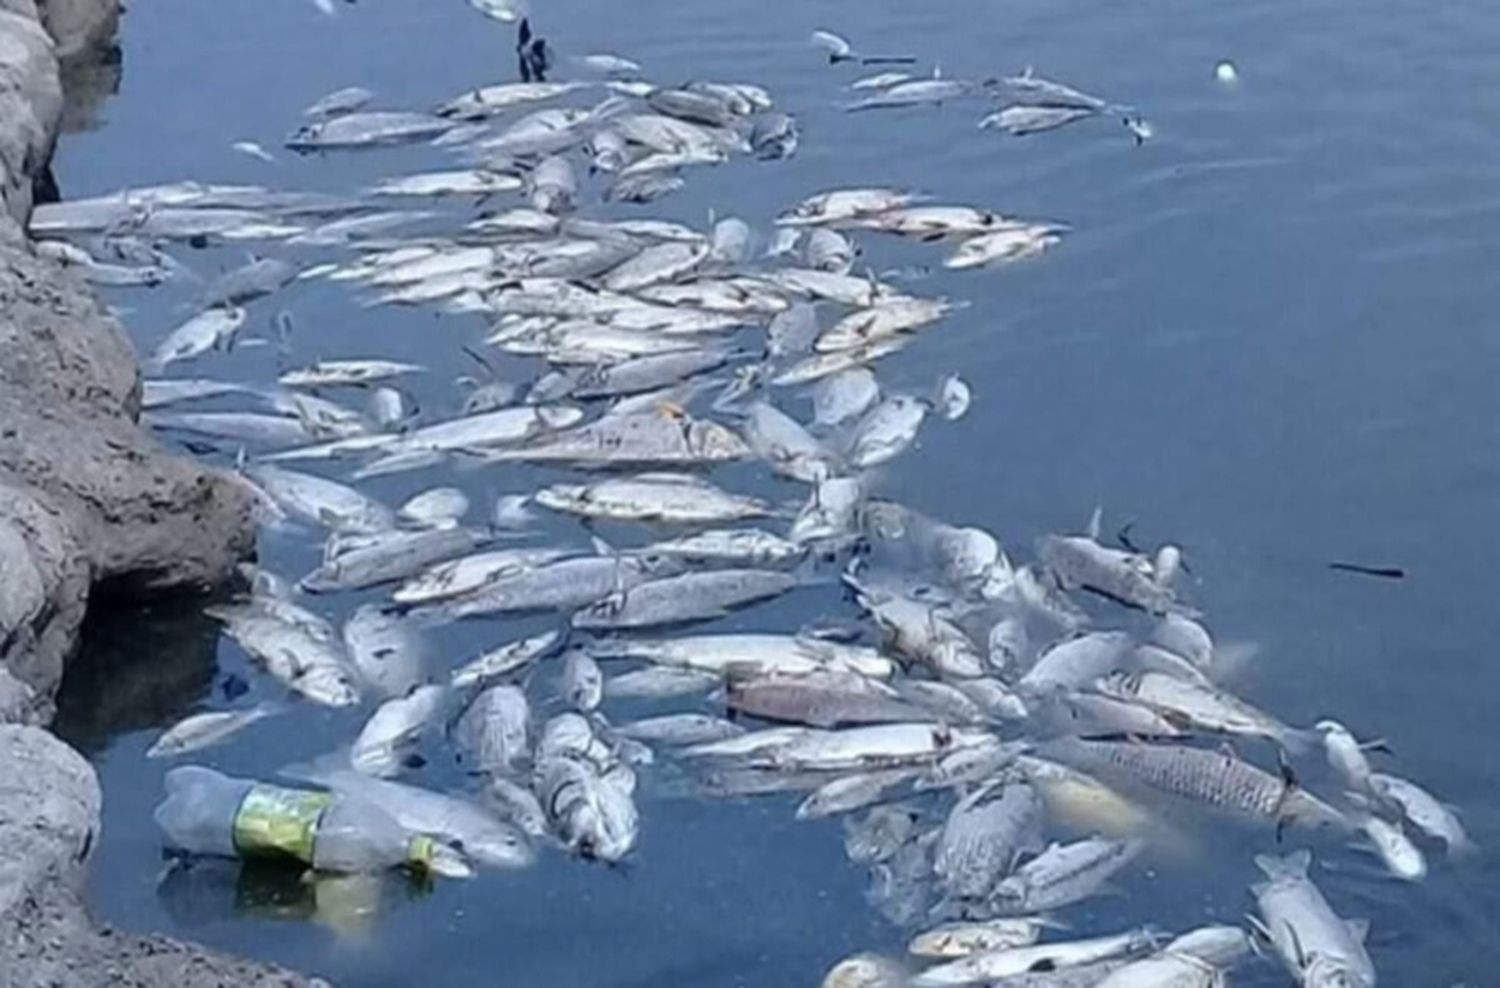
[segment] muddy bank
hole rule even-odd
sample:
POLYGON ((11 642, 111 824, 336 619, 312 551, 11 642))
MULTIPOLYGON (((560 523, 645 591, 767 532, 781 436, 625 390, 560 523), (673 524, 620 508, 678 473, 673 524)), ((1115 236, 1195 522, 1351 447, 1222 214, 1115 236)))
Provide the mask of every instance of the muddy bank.
POLYGON ((37 195, 51 194, 48 162, 65 115, 64 78, 98 78, 118 62, 112 41, 119 13, 115 0, 0 0, 0 959, 0 986, 189 985, 305 985, 299 975, 223 957, 162 938, 123 935, 91 925, 82 896, 83 875, 100 826, 100 789, 94 771, 78 753, 39 727, 50 722, 65 663, 74 655, 85 611, 92 604, 206 590, 222 582, 254 544, 249 499, 231 479, 169 454, 137 425, 140 378, 133 352, 121 328, 77 274, 33 253, 22 228, 37 195))

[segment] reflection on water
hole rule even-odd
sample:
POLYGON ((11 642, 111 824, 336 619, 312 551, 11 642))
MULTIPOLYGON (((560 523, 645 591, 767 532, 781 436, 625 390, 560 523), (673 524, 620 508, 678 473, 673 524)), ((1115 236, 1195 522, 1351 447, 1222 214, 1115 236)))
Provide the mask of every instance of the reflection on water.
POLYGON ((370 936, 377 917, 420 899, 433 890, 430 881, 400 872, 369 875, 337 875, 317 873, 295 865, 276 862, 178 858, 168 861, 156 889, 163 908, 183 930, 190 932, 232 921, 311 922, 326 928, 341 940, 356 940, 370 936))
POLYGON ((94 129, 105 123, 105 102, 120 91, 124 62, 123 49, 116 43, 83 50, 64 61, 60 65, 64 102, 62 129, 65 134, 94 129))
POLYGON ((93 607, 84 626, 78 655, 68 664, 58 701, 55 732, 87 754, 95 751, 117 734, 167 725, 189 713, 213 688, 217 667, 215 655, 220 626, 203 614, 204 599, 165 600, 145 607, 93 607))

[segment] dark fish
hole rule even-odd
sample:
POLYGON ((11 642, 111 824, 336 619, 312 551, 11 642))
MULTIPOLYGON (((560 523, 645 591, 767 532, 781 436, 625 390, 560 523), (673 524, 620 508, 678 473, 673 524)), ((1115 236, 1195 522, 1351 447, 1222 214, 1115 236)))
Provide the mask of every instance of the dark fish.
POLYGON ((1345 562, 1333 562, 1328 564, 1329 569, 1339 571, 1387 579, 1400 580, 1405 578, 1406 574, 1404 569, 1399 567, 1374 567, 1345 562))

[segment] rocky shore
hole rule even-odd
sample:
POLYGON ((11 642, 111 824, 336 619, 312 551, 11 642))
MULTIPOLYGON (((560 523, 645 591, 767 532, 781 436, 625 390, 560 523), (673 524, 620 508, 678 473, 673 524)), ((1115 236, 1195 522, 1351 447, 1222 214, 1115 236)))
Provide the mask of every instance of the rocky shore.
POLYGON ((249 498, 231 479, 168 453, 137 424, 140 382, 135 356, 120 326, 76 273, 34 254, 23 230, 36 196, 51 194, 50 157, 66 112, 64 78, 89 77, 88 61, 109 60, 120 13, 117 0, 0 0, 0 986, 305 985, 299 975, 224 957, 162 938, 127 935, 93 926, 81 895, 88 858, 100 826, 100 787, 94 771, 78 753, 46 731, 66 664, 74 654, 87 608, 166 594, 204 591, 222 582, 254 545, 249 498))

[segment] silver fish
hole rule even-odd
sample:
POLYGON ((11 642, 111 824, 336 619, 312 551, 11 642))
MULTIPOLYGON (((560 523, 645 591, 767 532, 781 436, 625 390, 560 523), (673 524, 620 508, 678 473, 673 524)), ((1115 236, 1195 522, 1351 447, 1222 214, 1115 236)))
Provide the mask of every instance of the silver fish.
POLYGON ((990 893, 986 904, 1005 914, 1016 915, 1058 909, 1089 897, 1138 856, 1143 846, 1137 841, 1118 841, 1095 837, 1063 845, 1051 844, 1040 854, 1000 881, 990 893))
POLYGON ((255 258, 238 268, 227 272, 210 282, 204 291, 203 300, 206 305, 229 307, 271 294, 290 283, 296 277, 297 269, 289 263, 275 258, 255 258))
POLYGON ((1343 986, 1347 988, 1374 988, 1377 973, 1363 943, 1368 923, 1343 920, 1336 915, 1308 874, 1312 856, 1306 851, 1299 851, 1284 858, 1261 855, 1254 860, 1268 880, 1252 887, 1263 923, 1263 934, 1296 982, 1306 986, 1343 986))
POLYGON ((736 607, 785 593, 798 584, 796 577, 782 572, 747 569, 727 569, 677 575, 639 583, 616 597, 612 596, 588 605, 573 615, 573 627, 594 629, 647 627, 720 617, 736 607))
POLYGON ((847 445, 847 459, 852 466, 863 469, 889 462, 913 444, 928 411, 926 401, 907 395, 896 395, 883 400, 862 416, 854 428, 847 445))
POLYGON ((485 652, 454 671, 451 677, 451 684, 457 688, 467 687, 514 673, 527 667, 541 657, 553 651, 561 643, 562 637, 558 631, 550 631, 542 634, 511 642, 485 652))
POLYGON ((433 564, 474 549, 489 537, 480 530, 451 526, 416 530, 394 530, 350 536, 337 536, 329 542, 335 551, 327 554, 321 565, 298 583, 306 591, 318 593, 364 588, 408 577, 433 564))
POLYGON ((587 712, 596 709, 602 701, 604 678, 599 666, 586 650, 574 647, 564 656, 560 677, 560 691, 564 699, 577 710, 587 712))
POLYGON ((646 718, 619 725, 613 729, 615 734, 644 742, 673 746, 688 745, 738 736, 745 733, 745 729, 737 724, 720 718, 702 714, 684 713, 646 718))
POLYGON ((985 897, 1008 872, 1019 854, 1040 847, 1041 800, 1029 784, 1018 782, 987 786, 976 790, 956 804, 947 819, 938 842, 934 867, 945 891, 954 899, 979 899, 985 897))
POLYGON ((395 527, 395 515, 389 508, 345 485, 309 474, 304 474, 265 464, 251 464, 244 468, 245 475, 269 495, 292 517, 311 524, 324 525, 339 531, 362 532, 378 532, 395 527))
POLYGON ((390 145, 425 140, 439 135, 455 126, 453 121, 427 114, 399 111, 355 111, 306 124, 293 131, 284 141, 285 147, 297 151, 316 151, 390 145))
POLYGON ((193 316, 173 330, 158 346, 145 365, 148 371, 158 372, 171 363, 192 358, 214 349, 227 349, 246 320, 246 310, 235 306, 225 308, 211 307, 193 316))
POLYGON ((1372 773, 1369 778, 1370 788, 1382 799, 1399 806, 1406 821, 1432 839, 1444 841, 1450 854, 1462 854, 1473 850, 1473 845, 1457 816, 1450 808, 1424 789, 1407 780, 1384 773, 1372 773))
POLYGON ((904 699, 893 689, 856 673, 831 669, 816 669, 802 674, 750 675, 738 673, 727 683, 726 704, 731 709, 764 719, 824 728, 865 723, 897 723, 918 720, 925 716, 922 708, 904 699))
POLYGON ((770 506, 760 499, 730 493, 696 476, 670 473, 646 473, 629 477, 613 478, 586 484, 556 484, 538 491, 535 497, 536 503, 554 510, 591 518, 631 521, 701 524, 727 522, 764 517, 770 513, 770 506))
POLYGON ((722 676, 713 672, 667 666, 653 665, 606 679, 605 697, 620 699, 661 699, 706 692, 723 682, 722 676))
POLYGON ((574 554, 569 550, 553 548, 503 549, 466 556, 433 566, 407 581, 393 591, 392 599, 401 604, 419 604, 465 595, 503 578, 531 570, 574 554))
POLYGON ((1014 136, 1024 136, 1054 130, 1095 115, 1095 111, 1077 107, 1013 104, 983 118, 978 125, 982 129, 1001 129, 1014 136))
POLYGON ((751 451, 741 438, 717 423, 686 418, 677 420, 650 413, 611 416, 527 446, 487 452, 485 458, 492 461, 565 462, 577 464, 660 465, 722 462, 747 458, 751 451))
POLYGON ((345 622, 342 632, 344 645, 361 677, 381 695, 392 697, 405 696, 422 681, 427 657, 427 649, 419 630, 409 619, 374 604, 365 604, 357 608, 345 622))
POLYGON ((638 812, 629 794, 611 783, 588 762, 569 757, 551 758, 539 765, 537 787, 552 824, 559 836, 570 849, 584 857, 612 862, 621 860, 635 846, 639 832, 638 812))
POLYGON ((914 977, 911 982, 912 988, 942 988, 948 986, 995 983, 1011 986, 1011 979, 1032 972, 1077 967, 1142 951, 1153 947, 1157 936, 1147 927, 1108 936, 986 951, 930 968, 914 977))
POLYGON ((175 757, 219 744, 258 721, 283 711, 285 705, 269 702, 263 702, 245 709, 206 712, 189 716, 177 722, 159 736, 145 753, 148 758, 175 757))
POLYGON ((1172 744, 1154 744, 1068 738, 1051 741, 1041 747, 1041 754, 1085 771, 1102 774, 1252 819, 1277 823, 1284 822, 1310 827, 1328 826, 1343 832, 1351 827, 1345 815, 1315 796, 1228 753, 1172 744))
POLYGON ((489 687, 477 695, 454 725, 454 735, 466 754, 470 770, 502 775, 512 772, 527 758, 530 710, 525 694, 519 687, 503 684, 489 687))
POLYGON ((858 367, 823 379, 813 388, 814 424, 827 428, 840 426, 862 415, 870 409, 880 399, 880 389, 874 374, 868 368, 858 367))
POLYGON ((401 770, 404 753, 438 717, 446 703, 448 696, 446 687, 431 685, 418 685, 404 696, 392 697, 380 705, 367 721, 352 745, 349 761, 355 770, 368 775, 383 777, 395 775, 401 770))
POLYGON ((980 921, 947 923, 915 935, 908 945, 908 954, 919 957, 941 959, 955 959, 990 950, 1028 946, 1036 942, 1043 928, 1053 925, 1049 921, 1032 917, 1006 917, 980 921))
POLYGON ((365 107, 375 96, 370 90, 357 86, 353 86, 330 92, 309 105, 303 112, 305 116, 316 118, 330 117, 354 112, 365 107))

